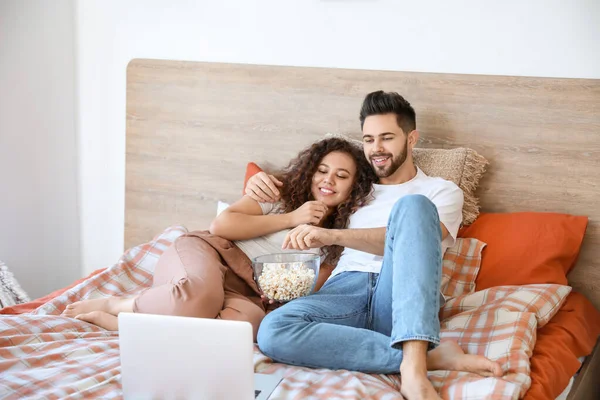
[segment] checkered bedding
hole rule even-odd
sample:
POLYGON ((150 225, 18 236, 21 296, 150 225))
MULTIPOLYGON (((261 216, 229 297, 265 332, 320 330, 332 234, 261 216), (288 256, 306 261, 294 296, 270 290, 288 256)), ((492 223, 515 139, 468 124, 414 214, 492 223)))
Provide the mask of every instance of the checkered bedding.
MULTIPOLYGON (((84 322, 60 316, 66 305, 77 300, 137 293, 151 284, 154 266, 160 255, 186 229, 173 226, 151 241, 127 251, 117 264, 83 282, 31 313, 15 316, 0 315, 0 399, 44 398, 48 399, 121 398, 118 334, 84 322)), ((446 253, 444 261, 443 292, 450 299, 441 310, 442 338, 455 340, 469 353, 484 355, 501 363, 505 374, 502 378, 484 378, 473 374, 438 370, 429 374, 433 383, 444 399, 520 399, 530 386, 530 359, 536 336, 536 328, 543 326, 558 310, 570 291, 570 287, 557 285, 533 285, 514 287, 499 287, 473 293, 472 283, 477 272, 482 243, 469 239, 461 241, 446 253)), ((400 399, 401 378, 397 375, 372 375, 355 372, 293 367, 274 363, 255 348, 254 356, 255 370, 264 373, 283 372, 284 378, 270 399, 400 399)))

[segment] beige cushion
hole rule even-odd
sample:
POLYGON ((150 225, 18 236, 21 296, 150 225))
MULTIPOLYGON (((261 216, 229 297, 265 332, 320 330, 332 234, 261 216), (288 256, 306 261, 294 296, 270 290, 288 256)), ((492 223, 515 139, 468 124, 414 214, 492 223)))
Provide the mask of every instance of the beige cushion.
POLYGON ((460 187, 464 194, 463 217, 463 224, 468 225, 475 221, 479 213, 479 199, 474 195, 488 162, 485 158, 472 149, 466 148, 445 149, 413 148, 413 157, 416 165, 426 174, 430 176, 439 177, 453 182, 460 187))
MULTIPOLYGON (((439 177, 453 182, 460 187, 464 194, 463 217, 463 225, 468 225, 474 222, 479 214, 479 201, 475 194, 476 189, 488 163, 486 159, 475 151, 468 148, 442 149, 418 148, 413 148, 413 156, 415 163, 426 175, 434 177, 439 177)), ((327 133, 324 137, 340 137, 351 141, 362 148, 362 143, 361 141, 342 134, 327 133)))

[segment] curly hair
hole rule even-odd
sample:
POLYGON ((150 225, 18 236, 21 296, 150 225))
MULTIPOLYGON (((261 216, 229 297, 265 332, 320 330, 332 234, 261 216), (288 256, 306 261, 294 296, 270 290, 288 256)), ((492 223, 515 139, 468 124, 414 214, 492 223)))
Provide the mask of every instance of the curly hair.
MULTIPOLYGON (((348 226, 350 216, 360 207, 364 206, 371 200, 372 186, 378 179, 372 167, 365 157, 363 151, 359 146, 341 138, 327 138, 314 143, 299 153, 281 173, 276 174, 277 178, 284 183, 281 189, 281 198, 283 205, 283 211, 287 213, 294 211, 308 201, 314 200, 311 189, 312 179, 324 157, 330 153, 335 151, 347 154, 353 159, 356 165, 356 173, 351 192, 347 200, 337 206, 333 213, 324 222, 322 227, 332 229, 342 229, 348 226)), ((330 246, 325 249, 327 255, 325 261, 332 264, 336 263, 343 249, 341 246, 330 246)))

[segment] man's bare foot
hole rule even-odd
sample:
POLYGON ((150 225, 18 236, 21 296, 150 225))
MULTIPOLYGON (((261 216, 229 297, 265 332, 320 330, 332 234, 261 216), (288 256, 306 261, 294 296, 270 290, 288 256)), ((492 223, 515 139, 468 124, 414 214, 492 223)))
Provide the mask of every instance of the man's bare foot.
POLYGON ((401 393, 404 398, 408 400, 441 400, 441 398, 436 391, 431 383, 428 379, 426 371, 419 373, 416 371, 409 371, 401 368, 401 376, 402 380, 401 385, 401 393))
POLYGON ((427 353, 427 369, 431 371, 436 370, 447 370, 469 372, 485 376, 492 376, 499 377, 503 375, 502 367, 497 363, 492 361, 487 358, 482 356, 466 354, 456 342, 452 341, 446 341, 441 343, 438 347, 427 353))
POLYGON ((110 331, 118 331, 118 317, 103 311, 91 311, 91 312, 78 315, 75 318, 98 326, 110 331))
POLYGON ((85 300, 69 304, 63 312, 63 315, 74 318, 79 315, 90 313, 94 311, 102 311, 117 317, 119 312, 129 312, 133 311, 133 305, 134 297, 109 297, 107 298, 85 300))

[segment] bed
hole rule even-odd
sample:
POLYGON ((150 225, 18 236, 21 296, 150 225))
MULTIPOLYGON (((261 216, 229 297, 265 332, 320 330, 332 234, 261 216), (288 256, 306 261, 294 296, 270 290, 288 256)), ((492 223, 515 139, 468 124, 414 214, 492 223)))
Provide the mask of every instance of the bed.
MULTIPOLYGON (((133 293, 151 281, 152 264, 168 244, 186 230, 206 228, 215 215, 218 201, 234 201, 241 193, 247 163, 253 161, 268 169, 283 166, 299 149, 333 131, 359 138, 358 109, 365 94, 378 89, 399 91, 416 107, 422 148, 473 148, 491 162, 477 190, 483 212, 505 213, 516 211, 557 212, 590 217, 577 264, 568 276, 570 285, 600 310, 600 193, 596 175, 600 168, 600 81, 594 80, 462 75, 245 65, 156 60, 132 60, 127 71, 126 179, 125 254, 115 265, 46 300, 34 313, 0 318, 0 326, 12 342, 0 342, 0 370, 11 373, 10 383, 0 384, 0 395, 5 398, 44 397, 48 398, 121 397, 117 334, 83 323, 54 316, 70 301, 119 293, 133 293), (18 358, 6 348, 19 345, 14 338, 29 342, 25 349, 45 355, 27 367, 18 366, 18 358), (52 377, 29 374, 30 368, 49 366, 57 357, 64 360, 52 377), (55 347, 56 341, 70 341, 68 347, 55 347), (19 386, 18 379, 30 384, 19 386)), ((273 363, 256 349, 255 367, 262 372, 285 370, 286 376, 273 398, 334 398, 379 399, 398 398, 398 377, 359 374, 346 371, 325 373, 326 383, 309 369, 290 369, 273 363)), ((600 373, 600 349, 597 344, 571 382, 568 399, 592 399, 600 393, 597 377, 600 373)), ((467 398, 519 398, 526 394, 517 388, 508 394, 473 392, 467 398)), ((447 398, 464 398, 455 391, 446 388, 447 398)))

